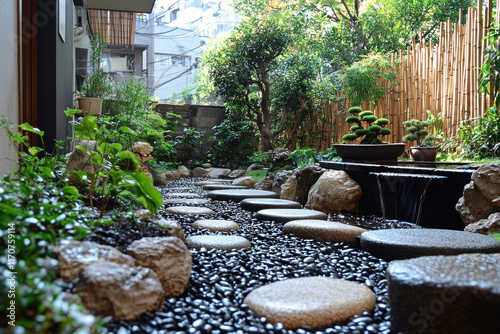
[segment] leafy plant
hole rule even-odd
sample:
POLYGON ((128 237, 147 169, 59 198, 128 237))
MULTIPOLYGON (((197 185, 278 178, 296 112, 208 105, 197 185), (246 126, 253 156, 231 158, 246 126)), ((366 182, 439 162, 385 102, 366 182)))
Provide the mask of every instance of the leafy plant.
POLYGON ((403 137, 403 141, 407 141, 411 143, 416 142, 416 147, 430 147, 434 146, 435 136, 430 135, 429 131, 426 128, 432 124, 428 121, 422 121, 414 119, 407 121, 403 122, 403 125, 406 126, 407 130, 410 133, 403 137))
MULTIPOLYGON (((101 203, 99 211, 102 218, 108 204, 115 200, 119 194, 126 190, 134 194, 143 205, 154 214, 163 203, 159 191, 152 184, 152 180, 140 171, 125 170, 121 168, 122 163, 130 161, 137 170, 141 163, 133 152, 123 149, 123 145, 118 142, 119 136, 127 134, 137 136, 136 132, 127 127, 113 128, 114 124, 110 122, 111 117, 99 117, 89 113, 74 128, 75 134, 78 138, 96 141, 97 147, 95 151, 77 144, 76 149, 80 149, 90 156, 90 162, 96 166, 95 171, 77 171, 73 172, 82 180, 86 180, 89 186, 89 198, 91 207, 94 207, 94 194, 98 196, 101 203), (101 193, 95 193, 100 180, 102 180, 101 193)), ((79 112, 79 110, 67 110, 66 115, 71 116, 79 112)))
POLYGON ((265 165, 270 163, 272 158, 270 153, 266 152, 254 152, 254 154, 250 157, 250 161, 255 164, 258 164, 265 165))
POLYGON ((312 149, 308 147, 305 147, 299 148, 298 143, 295 150, 291 153, 289 158, 292 159, 295 166, 298 167, 302 168, 307 165, 313 165, 317 162, 321 160, 321 154, 312 149))
POLYGON ((391 133, 390 129, 384 127, 389 123, 389 120, 384 118, 377 119, 371 110, 361 111, 361 107, 352 107, 347 111, 352 114, 352 116, 348 116, 345 121, 349 124, 353 124, 350 128, 350 133, 343 136, 343 139, 349 142, 353 142, 359 138, 361 139, 360 144, 383 144, 382 140, 379 138, 390 134, 391 133), (363 128, 363 121, 367 125, 363 128))
POLYGON ((360 106, 365 100, 375 105, 378 101, 385 93, 388 90, 379 84, 380 78, 394 83, 396 79, 396 75, 393 66, 388 58, 379 54, 372 54, 355 63, 348 67, 344 68, 344 73, 342 77, 343 86, 343 90, 352 105, 360 106))
POLYGON ((472 126, 462 125, 459 128, 459 136, 462 141, 460 145, 463 151, 463 155, 467 158, 480 159, 500 157, 500 114, 495 106, 486 110, 486 113, 484 117, 479 117, 473 121, 472 126))
POLYGON ((183 128, 183 135, 178 137, 175 142, 175 144, 178 148, 177 152, 182 151, 182 155, 178 156, 177 160, 184 161, 188 160, 192 158, 197 159, 201 159, 201 154, 203 142, 203 137, 204 133, 201 132, 192 127, 187 128, 183 128))
POLYGON ((103 48, 106 46, 97 34, 91 40, 91 53, 89 59, 89 64, 88 73, 85 77, 82 85, 79 90, 82 97, 88 97, 104 99, 111 95, 113 91, 112 81, 108 74, 104 70, 102 66, 103 54, 103 48))
MULTIPOLYGON (((12 290, 6 279, 0 280, 0 289, 6 293, 0 294, 0 305, 11 305, 14 300, 16 331, 31 333, 72 333, 83 331, 99 330, 102 325, 101 321, 88 314, 78 301, 64 290, 56 276, 54 253, 54 245, 66 239, 79 240, 89 234, 90 227, 94 222, 89 219, 88 212, 80 205, 81 197, 75 187, 68 186, 64 173, 58 170, 59 159, 43 149, 29 145, 27 132, 39 135, 43 146, 44 132, 26 123, 19 126, 20 131, 16 132, 2 119, 2 125, 7 128, 8 135, 16 148, 21 146, 26 148, 27 153, 20 152, 19 170, 0 180, 0 272, 3 277, 15 277, 15 291, 12 290)), ((5 317, 0 322, 2 328, 11 327, 6 323, 12 319, 5 317)))

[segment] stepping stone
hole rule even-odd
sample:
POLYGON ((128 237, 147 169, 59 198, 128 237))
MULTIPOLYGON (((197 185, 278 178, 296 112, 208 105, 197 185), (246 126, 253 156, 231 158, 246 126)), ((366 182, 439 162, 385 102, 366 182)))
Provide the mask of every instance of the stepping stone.
POLYGON ((196 236, 192 236, 187 238, 186 242, 189 247, 199 249, 201 248, 226 250, 239 249, 250 248, 250 242, 245 238, 240 236, 228 235, 200 235, 196 236))
POLYGON ((304 209, 265 209, 257 212, 256 216, 258 220, 262 221, 266 220, 280 223, 284 223, 295 220, 300 220, 304 219, 309 220, 313 219, 316 220, 327 220, 328 215, 322 212, 314 210, 304 209))
POLYGON ((361 248, 369 252, 373 255, 387 260, 404 259, 430 255, 456 255, 464 253, 495 253, 500 252, 500 241, 489 236, 480 234, 463 231, 438 229, 386 229, 382 230, 370 231, 361 234, 361 248))
POLYGON ((242 209, 253 212, 256 212, 260 210, 272 208, 301 208, 301 204, 297 202, 289 200, 273 198, 248 198, 241 201, 240 205, 242 209))
POLYGON ((175 207, 170 207, 166 209, 167 212, 175 214, 186 215, 210 215, 215 213, 214 211, 208 208, 204 207, 182 206, 173 206, 175 207))
POLYGON ((246 189, 246 186, 245 189, 241 189, 221 190, 210 191, 207 195, 207 197, 215 200, 226 201, 230 200, 235 202, 239 202, 245 199, 250 198, 276 198, 279 196, 275 192, 262 190, 250 189, 246 189))
POLYGON ((329 242, 342 242, 348 244, 357 244, 357 237, 368 230, 354 226, 331 221, 319 220, 295 220, 287 223, 283 226, 283 233, 291 233, 300 238, 307 239, 312 239, 316 241, 329 242))
POLYGON ((195 183, 195 186, 201 186, 216 184, 222 184, 222 182, 216 181, 200 181, 195 183))
POLYGON ((500 322, 497 314, 500 309, 500 254, 463 254, 454 256, 429 256, 392 262, 388 267, 387 272, 389 299, 391 311, 391 328, 393 333, 483 333, 500 333, 500 322))
POLYGON ((235 222, 230 220, 196 220, 192 225, 194 228, 205 229, 209 230, 211 232, 216 232, 218 231, 223 232, 227 232, 236 231, 239 229, 239 225, 235 222))
POLYGON ((219 190, 232 189, 230 190, 237 189, 249 189, 245 186, 229 184, 207 184, 209 185, 204 185, 202 189, 210 191, 215 190, 219 190))
POLYGON ((164 204, 169 205, 181 204, 188 205, 204 205, 211 201, 208 199, 189 199, 181 198, 177 198, 175 199, 170 199, 164 200, 164 204))
POLYGON ((173 197, 178 197, 187 198, 192 197, 190 198, 197 197, 201 197, 201 195, 196 193, 187 193, 183 192, 185 193, 167 193, 163 194, 166 196, 173 197))
POLYGON ((374 309, 376 300, 372 291, 367 287, 360 284, 343 280, 324 277, 303 277, 279 281, 260 287, 252 291, 245 297, 244 302, 259 317, 266 317, 267 321, 273 323, 282 323, 285 329, 296 329, 303 326, 315 328, 337 323, 342 323, 366 311, 370 312, 374 309))

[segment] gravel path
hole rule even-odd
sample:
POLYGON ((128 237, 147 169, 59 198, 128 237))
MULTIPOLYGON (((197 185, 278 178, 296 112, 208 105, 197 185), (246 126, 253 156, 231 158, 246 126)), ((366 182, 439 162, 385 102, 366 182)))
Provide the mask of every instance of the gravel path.
MULTIPOLYGON (((385 276, 387 262, 359 249, 339 243, 321 242, 299 239, 292 235, 282 234, 282 225, 270 222, 258 222, 253 213, 240 209, 239 205, 231 202, 212 201, 204 206, 216 211, 215 215, 194 217, 170 214, 163 211, 159 213, 160 217, 178 221, 185 230, 186 236, 208 234, 206 230, 195 230, 190 226, 197 219, 231 219, 240 225, 240 230, 231 234, 243 236, 250 241, 252 248, 232 252, 215 250, 192 250, 193 265, 190 283, 184 294, 180 297, 167 299, 162 309, 156 312, 146 312, 136 321, 112 321, 108 326, 109 333, 131 333, 239 333, 243 334, 256 333, 390 333, 390 311, 388 306, 387 283, 385 276), (321 276, 339 278, 364 284, 374 291, 377 299, 375 310, 360 316, 345 324, 313 329, 304 327, 296 330, 284 330, 281 324, 273 325, 254 315, 242 301, 249 292, 258 287, 280 280, 307 276, 321 276)), ((120 227, 108 226, 99 228, 91 239, 101 243, 111 244, 122 251, 133 240, 145 236, 161 235, 162 231, 151 224, 144 224, 138 229, 125 222, 120 227)), ((183 179, 171 182, 161 189, 164 199, 172 198, 168 192, 193 192, 205 197, 207 192, 193 185, 200 179, 183 179)), ((343 220, 352 222, 365 228, 385 225, 378 220, 349 216, 340 216, 343 220)), ((403 224, 394 227, 409 227, 403 224)))

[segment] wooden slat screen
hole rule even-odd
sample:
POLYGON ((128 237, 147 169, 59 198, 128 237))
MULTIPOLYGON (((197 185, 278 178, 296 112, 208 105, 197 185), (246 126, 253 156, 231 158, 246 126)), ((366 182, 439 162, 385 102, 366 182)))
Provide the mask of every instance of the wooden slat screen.
POLYGON ((135 33, 136 13, 112 11, 100 10, 94 10, 88 9, 91 27, 94 33, 99 35, 107 45, 126 46, 133 46, 135 41, 135 33))

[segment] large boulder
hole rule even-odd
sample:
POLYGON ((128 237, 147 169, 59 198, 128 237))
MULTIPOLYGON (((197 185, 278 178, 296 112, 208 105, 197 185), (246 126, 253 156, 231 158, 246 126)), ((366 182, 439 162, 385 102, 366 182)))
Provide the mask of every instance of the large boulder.
POLYGON ((351 179, 345 171, 330 170, 323 173, 316 182, 310 189, 307 202, 305 207, 315 210, 331 213, 340 212, 344 210, 351 212, 357 212, 358 208, 359 200, 362 194, 361 188, 358 183, 351 179))
POLYGON ((202 167, 197 167, 193 169, 192 172, 193 177, 197 178, 201 178, 205 176, 206 172, 206 169, 202 167))
POLYGON ((131 320, 136 318, 145 311, 152 311, 162 306, 164 302, 164 290, 155 272, 149 268, 139 267, 132 267, 122 264, 111 262, 97 262, 86 267, 81 273, 77 284, 74 291, 79 294, 83 304, 92 314, 99 316, 111 316, 123 320, 131 320))
POLYGON ((231 172, 228 176, 230 179, 236 179, 244 176, 246 172, 245 170, 238 169, 236 169, 232 171, 231 172))
POLYGON ((496 232, 500 231, 500 211, 492 214, 486 219, 482 219, 474 223, 470 224, 465 227, 465 231, 484 234, 488 234, 492 232, 496 232))
POLYGON ((58 249, 58 256, 60 277, 66 280, 73 280, 77 278, 85 267, 93 263, 105 261, 113 262, 130 266, 135 266, 135 261, 132 257, 122 253, 116 249, 110 246, 97 244, 98 243, 87 241, 82 241, 80 242, 73 242, 69 244, 60 246, 58 249))
POLYGON ((180 175, 178 171, 167 171, 163 173, 164 176, 167 181, 175 180, 179 180, 180 179, 180 175))
POLYGON ((471 182, 464 187, 464 192, 463 197, 460 198, 456 208, 466 226, 486 218, 493 213, 500 211, 499 205, 500 191, 500 164, 487 164, 482 166, 473 173, 471 182))
POLYGON ((138 265, 149 268, 155 271, 165 290, 165 296, 178 296, 182 294, 188 284, 191 273, 192 263, 192 258, 191 254, 183 241, 176 237, 148 237, 132 242, 127 248, 127 253, 134 257, 138 265))
POLYGON ((183 229, 181 225, 177 222, 173 220, 160 219, 153 222, 157 224, 168 229, 169 229, 170 235, 176 237, 184 241, 185 239, 185 234, 183 229))
POLYGON ((141 156, 144 157, 149 156, 153 150, 153 148, 148 144, 150 143, 142 142, 137 142, 133 144, 131 148, 132 152, 136 153, 141 156))
POLYGON ((227 178, 229 174, 231 171, 231 169, 223 168, 211 168, 209 169, 208 169, 206 174, 205 177, 215 179, 223 178, 227 178))
POLYGON ((189 170, 186 166, 179 166, 177 169, 181 178, 187 178, 191 176, 191 174, 189 170))
MULTIPOLYGON (((91 157, 87 153, 82 150, 76 148, 69 157, 67 168, 68 171, 82 171, 86 173, 97 173, 97 166, 91 163, 91 157)), ((96 141, 90 140, 80 140, 74 143, 77 145, 81 145, 88 150, 94 151, 96 148, 96 141)), ((68 178, 68 184, 78 186, 83 186, 84 182, 79 180, 78 176, 72 173, 69 173, 68 178)))
POLYGON ((253 188, 256 183, 255 179, 252 177, 248 176, 244 177, 246 176, 235 179, 232 183, 234 185, 242 185, 247 187, 248 188, 253 188))
POLYGON ((307 165, 296 174, 297 184, 296 192, 294 200, 302 204, 302 205, 306 204, 308 198, 308 194, 310 189, 312 185, 314 185, 319 178, 325 171, 322 167, 311 165, 307 165))
POLYGON ((274 178, 273 183, 271 190, 279 195, 281 194, 281 188, 282 186, 288 179, 293 173, 293 171, 288 170, 280 172, 276 174, 274 178))
POLYGON ((281 189, 280 198, 288 200, 295 201, 297 185, 297 181, 296 177, 293 173, 281 187, 281 189))
POLYGON ((254 186, 254 189, 263 190, 271 190, 273 182, 273 178, 269 176, 267 176, 262 178, 258 181, 256 183, 254 186))

